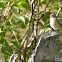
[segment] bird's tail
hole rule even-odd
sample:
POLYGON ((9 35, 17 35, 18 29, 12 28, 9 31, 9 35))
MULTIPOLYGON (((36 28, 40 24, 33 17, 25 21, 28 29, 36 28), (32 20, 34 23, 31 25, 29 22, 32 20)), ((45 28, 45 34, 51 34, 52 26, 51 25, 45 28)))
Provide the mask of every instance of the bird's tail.
POLYGON ((62 28, 60 28, 61 33, 62 32, 62 28))

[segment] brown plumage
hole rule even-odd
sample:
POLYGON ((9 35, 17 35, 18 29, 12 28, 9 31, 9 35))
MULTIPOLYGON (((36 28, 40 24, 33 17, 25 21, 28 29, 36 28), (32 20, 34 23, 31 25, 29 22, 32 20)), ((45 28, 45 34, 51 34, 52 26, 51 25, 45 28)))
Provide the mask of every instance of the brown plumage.
POLYGON ((62 31, 62 27, 60 23, 55 14, 51 14, 50 17, 50 25, 54 30, 58 30, 62 31))

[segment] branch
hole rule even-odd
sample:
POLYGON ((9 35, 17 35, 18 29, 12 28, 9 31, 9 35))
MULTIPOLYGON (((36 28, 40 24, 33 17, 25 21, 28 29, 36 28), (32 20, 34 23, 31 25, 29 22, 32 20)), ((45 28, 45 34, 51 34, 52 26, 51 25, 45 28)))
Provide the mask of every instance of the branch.
POLYGON ((27 35, 28 32, 29 34, 29 31, 31 23, 32 13, 30 13, 28 17, 29 17, 29 23, 28 21, 27 31, 21 43, 21 45, 23 45, 26 39, 27 35))
POLYGON ((33 16, 33 11, 35 10, 33 9, 33 2, 34 2, 34 0, 32 0, 32 1, 28 0, 30 5, 31 5, 31 13, 30 13, 30 18, 29 18, 28 27, 27 27, 27 32, 25 38, 23 39, 25 41, 24 51, 23 51, 23 62, 26 62, 26 53, 27 53, 27 46, 29 41, 30 26, 31 26, 32 16, 33 16), (24 39, 25 39, 25 40, 24 39))
MULTIPOLYGON (((37 40, 39 36, 37 36, 37 31, 38 23, 40 19, 39 18, 39 14, 38 17, 36 27, 34 30, 32 35, 31 35, 30 39, 33 39, 29 41, 31 42, 27 47, 30 47, 33 41, 36 41, 37 40), (34 36, 34 33, 36 33, 36 36, 34 36)), ((45 12, 46 10, 46 9, 48 6, 50 2, 51 1, 49 0, 49 2, 48 2, 46 7, 45 8, 45 12)), ((39 4, 40 6, 39 0, 38 1, 38 15, 39 13, 39 4)), ((41 17, 45 16, 44 15, 43 13, 41 17)))
POLYGON ((14 0, 10 7, 9 8, 10 1, 8 2, 7 7, 5 10, 4 17, 6 20, 8 16, 12 14, 11 10, 15 2, 15 0, 14 0))
MULTIPOLYGON (((52 0, 49 0, 49 1, 46 6, 44 11, 46 11, 46 10, 48 6, 51 1, 52 0)), ((40 20, 44 15, 43 13, 39 19, 40 20)))
MULTIPOLYGON (((21 46, 20 46, 20 42, 19 41, 14 30, 12 30, 19 47, 18 53, 19 53, 19 60, 20 60, 20 62, 21 62, 21 46)), ((13 5, 14 5, 15 0, 13 2, 10 8, 9 11, 8 11, 8 7, 9 7, 10 1, 8 3, 6 11, 5 11, 5 16, 6 16, 6 12, 8 11, 8 13, 9 15, 13 15, 11 14, 12 12, 10 12, 13 5), (10 14, 9 14, 10 13, 10 14)), ((9 22, 10 22, 11 26, 13 26, 12 22, 11 22, 11 19, 9 19, 9 22)), ((8 16, 8 15, 7 16, 8 16)))
MULTIPOLYGON (((19 45, 19 41, 14 30, 12 30, 16 40, 17 40, 18 45, 19 45)), ((9 21, 11 25, 12 27, 13 25, 11 21, 11 19, 9 19, 9 21)))
MULTIPOLYGON (((24 37, 21 43, 22 46, 25 41, 27 36, 27 33, 30 33, 27 31, 29 31, 31 24, 31 22, 33 14, 33 7, 31 7, 31 13, 29 15, 29 22, 28 23, 26 35, 24 37)), ((30 4, 30 1, 28 0, 29 2, 30 4)), ((33 6, 32 3, 31 6, 33 6)))
MULTIPOLYGON (((12 11, 11 10, 15 2, 15 0, 14 0, 10 7, 9 8, 10 0, 7 5, 7 6, 3 15, 4 17, 3 16, 4 21, 6 19, 8 19, 7 17, 10 15, 11 16, 12 15, 12 11)), ((20 62, 21 62, 21 46, 19 41, 14 30, 11 31, 13 31, 13 35, 14 35, 17 42, 19 46, 19 51, 18 49, 19 57, 20 62)), ((13 25, 11 21, 11 19, 9 19, 9 20, 10 23, 12 27, 13 25)))
MULTIPOLYGON (((33 16, 33 12, 35 8, 37 5, 36 3, 35 5, 33 4, 34 7, 30 7, 32 8, 31 11, 31 12, 28 17, 29 17, 29 23, 28 21, 27 31, 21 43, 21 45, 23 45, 26 39, 29 28, 30 29, 32 16, 33 16)), ((32 6, 31 2, 29 1, 31 0, 28 0, 29 4, 32 6)), ((34 24, 33 25, 34 27, 34 24)), ((34 31, 34 28, 33 29, 34 31)))
POLYGON ((49 1, 46 6, 44 11, 46 11, 47 8, 51 0, 49 0, 49 1))
MULTIPOLYGON (((5 11, 4 16, 6 16, 6 12, 7 13, 10 2, 10 0, 7 5, 7 7, 5 11)), ((13 33, 17 41, 17 43, 19 43, 19 41, 16 35, 14 30, 13 29, 13 33)), ((11 19, 9 19, 9 21, 11 25, 12 27, 13 25, 11 21, 11 19)), ((14 4, 15 0, 14 0, 11 6, 11 8, 14 4)), ((10 8, 9 12, 11 10, 10 8)), ((18 45, 19 45, 20 44, 18 44, 18 45)))
POLYGON ((10 2, 10 0, 7 5, 7 9, 6 7, 4 15, 5 17, 8 11, 8 9, 10 2))
MULTIPOLYGON (((20 62, 21 62, 21 48, 20 43, 18 39, 14 30, 12 30, 14 35, 19 47, 18 54, 19 52, 19 58, 20 62)), ((11 19, 9 19, 9 21, 11 25, 12 27, 13 25, 11 21, 11 19)))
POLYGON ((36 36, 37 34, 37 29, 39 21, 39 2, 41 1, 38 0, 38 16, 36 28, 36 36))
MULTIPOLYGON (((19 41, 16 35, 14 30, 13 29, 13 33, 17 41, 19 43, 19 41)), ((7 7, 7 8, 5 12, 5 16, 8 9, 10 2, 9 0, 7 7)), ((11 21, 11 19, 9 19, 9 21, 11 25, 12 27, 13 25, 11 21)), ((16 0, 14 0, 12 5, 10 6, 13 6, 15 1, 16 0)), ((18 45, 19 45, 19 44, 18 44, 18 45)))
POLYGON ((34 0, 31 1, 29 0, 28 1, 31 6, 32 4, 34 1, 34 0))
MULTIPOLYGON (((17 41, 18 45, 20 45, 19 42, 19 41, 14 30, 13 29, 13 33, 17 41)), ((10 4, 10 0, 7 5, 7 8, 4 14, 4 16, 5 16, 8 10, 9 4, 10 4)), ((11 25, 12 27, 13 25, 11 21, 11 19, 9 19, 9 21, 11 25)), ((11 6, 11 8, 14 4, 15 0, 14 0, 11 6)), ((10 11, 10 10, 9 9, 9 11, 10 11)))
POLYGON ((12 54, 10 57, 9 62, 15 62, 18 56, 17 54, 12 54))
POLYGON ((58 11, 56 15, 57 17, 59 13, 62 8, 62 6, 61 6, 58 11))

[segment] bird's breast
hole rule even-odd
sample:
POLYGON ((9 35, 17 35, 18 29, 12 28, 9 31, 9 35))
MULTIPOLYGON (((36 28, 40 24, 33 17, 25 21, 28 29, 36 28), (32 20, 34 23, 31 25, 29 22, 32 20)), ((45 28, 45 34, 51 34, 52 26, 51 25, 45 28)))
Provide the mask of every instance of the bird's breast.
POLYGON ((54 30, 58 30, 58 27, 54 24, 56 24, 56 20, 54 18, 50 18, 50 25, 54 30))
POLYGON ((55 22, 54 18, 50 18, 50 25, 52 28, 55 24, 55 22))

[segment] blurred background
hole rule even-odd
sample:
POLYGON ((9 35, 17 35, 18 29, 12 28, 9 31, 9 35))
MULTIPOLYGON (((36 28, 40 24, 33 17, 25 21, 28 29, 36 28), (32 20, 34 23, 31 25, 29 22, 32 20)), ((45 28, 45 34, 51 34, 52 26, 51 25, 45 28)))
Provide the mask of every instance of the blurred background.
MULTIPOLYGON (((18 53, 19 46, 20 43, 20 46, 22 42, 28 30, 29 24, 30 22, 30 29, 29 29, 30 31, 28 33, 30 34, 27 34, 28 38, 30 38, 32 34, 32 33, 34 30, 35 27, 36 29, 36 30, 33 36, 34 36, 38 39, 39 36, 42 35, 43 35, 48 32, 51 31, 51 28, 49 23, 50 19, 50 14, 53 13, 57 14, 58 10, 62 5, 62 0, 34 0, 34 3, 29 2, 28 0, 0 0, 0 62, 9 62, 9 57, 10 59, 11 54, 16 53, 18 53), (15 34, 18 40, 18 42, 17 41, 15 37, 15 34), (33 5, 33 6, 32 8, 32 3, 33 5), (31 22, 28 21, 32 20, 31 21, 31 22), (31 20, 30 18, 31 15, 31 20), (19 44, 18 43, 19 42, 19 44)), ((59 45, 60 49, 59 53, 60 52, 62 56, 62 36, 59 36, 60 40, 59 45)), ((58 18, 61 24, 62 24, 62 10, 61 10, 58 16, 58 18)), ((23 50, 25 46, 25 42, 21 47, 21 55, 23 55, 23 51, 25 50, 23 50)), ((27 62, 29 58, 31 53, 32 53, 32 52, 28 54, 27 53, 26 60, 27 62)), ((27 50, 32 51, 32 47, 30 45, 30 49, 27 50)), ((32 37, 31 39, 28 41, 32 40, 32 37)), ((35 39, 33 42, 36 41, 35 39)), ((28 42, 28 43, 29 44, 31 42, 28 42)), ((59 31, 58 31, 59 33, 61 32, 59 31)), ((19 60, 19 58, 16 59, 19 60)), ((54 31, 53 29, 52 31, 54 31)))

